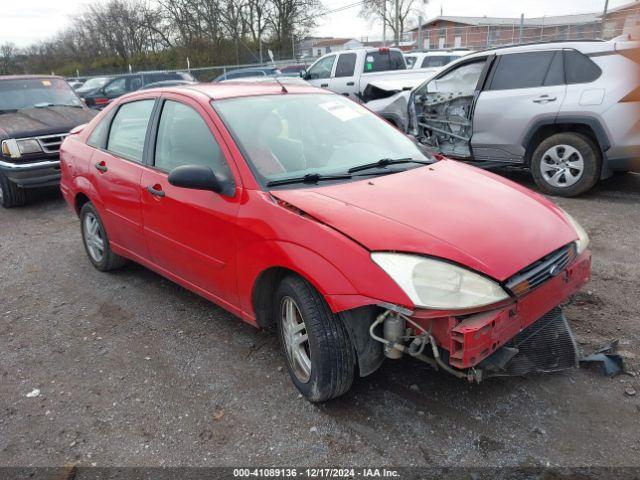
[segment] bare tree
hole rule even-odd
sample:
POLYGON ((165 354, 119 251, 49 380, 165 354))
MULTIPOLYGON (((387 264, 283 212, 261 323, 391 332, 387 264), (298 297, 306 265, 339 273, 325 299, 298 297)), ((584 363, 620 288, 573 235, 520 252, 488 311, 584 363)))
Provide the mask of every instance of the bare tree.
POLYGON ((12 43, 8 42, 1 45, 0 48, 0 73, 7 74, 11 72, 14 61, 14 57, 16 52, 16 46, 12 43))
POLYGON ((407 25, 412 23, 413 17, 418 17, 421 12, 421 8, 428 3, 428 0, 365 0, 360 12, 361 16, 367 19, 375 19, 382 22, 385 28, 389 28, 392 32, 395 44, 398 45, 405 31, 407 25))

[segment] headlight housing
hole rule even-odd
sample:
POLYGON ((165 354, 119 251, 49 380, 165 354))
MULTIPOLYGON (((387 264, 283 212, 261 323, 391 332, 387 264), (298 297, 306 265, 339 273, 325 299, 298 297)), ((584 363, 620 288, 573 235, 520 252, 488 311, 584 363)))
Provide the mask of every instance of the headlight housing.
POLYGON ((35 139, 23 139, 21 140, 16 140, 19 150, 21 154, 27 154, 43 152, 39 142, 35 139))
POLYGON ((509 298, 508 294, 494 281, 465 268, 439 260, 416 255, 386 252, 375 252, 371 254, 372 260, 384 270, 403 290, 416 306, 425 308, 450 310, 474 308, 493 304, 509 298))
POLYGON ((589 243, 589 236, 580 224, 570 215, 566 211, 562 210, 567 220, 572 226, 575 230, 578 236, 578 240, 576 242, 577 254, 580 255, 588 247, 589 243))

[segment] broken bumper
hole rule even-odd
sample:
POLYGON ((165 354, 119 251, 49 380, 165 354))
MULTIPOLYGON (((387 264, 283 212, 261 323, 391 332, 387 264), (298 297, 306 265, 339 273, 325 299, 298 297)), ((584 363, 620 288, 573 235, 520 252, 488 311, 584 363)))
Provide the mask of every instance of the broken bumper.
MULTIPOLYGON (((449 364, 456 369, 467 369, 478 365, 503 347, 511 347, 519 334, 535 324, 546 321, 553 322, 558 331, 562 330, 561 322, 566 323, 558 306, 582 287, 590 278, 591 253, 586 251, 557 276, 552 278, 531 292, 519 298, 513 303, 499 309, 464 316, 452 317, 428 318, 428 312, 416 312, 411 318, 425 328, 430 329, 440 348, 447 350, 449 364)), ((532 331, 540 330, 532 327, 532 331)))

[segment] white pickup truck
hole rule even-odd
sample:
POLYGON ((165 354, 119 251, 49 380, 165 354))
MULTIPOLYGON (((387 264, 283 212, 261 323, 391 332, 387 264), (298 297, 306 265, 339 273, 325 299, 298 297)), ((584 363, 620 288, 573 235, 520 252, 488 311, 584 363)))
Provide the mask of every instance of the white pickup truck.
POLYGON ((369 84, 382 86, 391 82, 398 88, 410 90, 432 76, 438 69, 429 68, 408 70, 401 50, 394 48, 362 48, 326 54, 311 65, 308 69, 301 72, 301 77, 315 86, 325 88, 349 97, 357 101, 363 102, 376 97, 375 92, 371 98, 367 98, 371 88, 367 89, 369 84))

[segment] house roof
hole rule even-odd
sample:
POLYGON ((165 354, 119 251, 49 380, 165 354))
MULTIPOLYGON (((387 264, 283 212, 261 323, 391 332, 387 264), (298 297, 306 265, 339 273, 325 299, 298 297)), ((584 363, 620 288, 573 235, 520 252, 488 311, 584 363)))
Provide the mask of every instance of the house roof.
MULTIPOLYGON (((432 24, 438 21, 443 21, 462 24, 470 26, 520 26, 520 18, 512 17, 489 17, 485 16, 481 17, 453 16, 439 16, 429 20, 422 25, 422 28, 427 28, 432 24)), ((524 18, 524 26, 543 26, 566 25, 575 25, 593 23, 598 22, 601 15, 597 13, 588 13, 584 14, 557 16, 552 16, 524 18)), ((411 30, 416 31, 417 27, 411 30)))
POLYGON ((343 45, 349 42, 359 42, 352 38, 332 38, 330 39, 322 40, 313 44, 312 47, 323 47, 339 45, 343 45))

